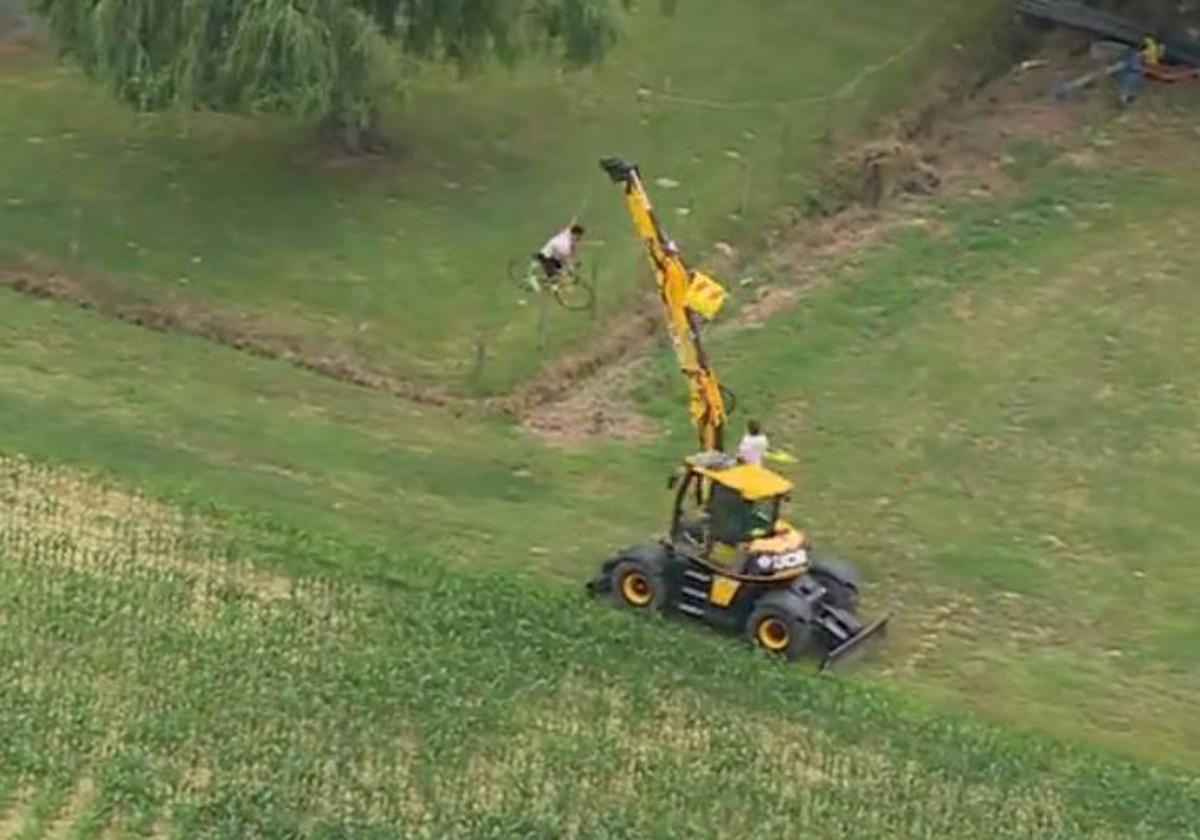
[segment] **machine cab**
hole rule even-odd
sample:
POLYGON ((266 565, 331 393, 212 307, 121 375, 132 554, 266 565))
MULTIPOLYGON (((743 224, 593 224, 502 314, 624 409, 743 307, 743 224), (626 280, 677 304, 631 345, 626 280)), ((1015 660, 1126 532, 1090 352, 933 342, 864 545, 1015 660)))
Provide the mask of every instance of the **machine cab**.
POLYGON ((762 575, 801 570, 807 565, 806 537, 781 518, 782 506, 793 485, 781 476, 760 466, 744 464, 726 453, 711 452, 689 457, 675 480, 677 484, 671 532, 672 541, 690 546, 704 559, 731 571, 762 575))

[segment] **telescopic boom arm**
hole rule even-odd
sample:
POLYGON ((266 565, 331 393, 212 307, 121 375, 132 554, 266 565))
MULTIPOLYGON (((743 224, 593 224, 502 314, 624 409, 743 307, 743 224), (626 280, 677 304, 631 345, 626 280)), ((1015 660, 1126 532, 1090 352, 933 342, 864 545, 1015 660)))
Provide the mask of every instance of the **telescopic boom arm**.
POLYGON ((698 431, 701 446, 704 451, 722 451, 724 447, 724 428, 727 417, 722 388, 706 357, 700 335, 702 324, 717 314, 724 302, 726 291, 711 277, 688 268, 675 245, 663 232, 658 222, 636 165, 617 158, 604 158, 600 165, 614 182, 624 186, 628 209, 637 235, 644 244, 652 266, 666 317, 668 329, 681 371, 689 383, 691 418, 698 431))

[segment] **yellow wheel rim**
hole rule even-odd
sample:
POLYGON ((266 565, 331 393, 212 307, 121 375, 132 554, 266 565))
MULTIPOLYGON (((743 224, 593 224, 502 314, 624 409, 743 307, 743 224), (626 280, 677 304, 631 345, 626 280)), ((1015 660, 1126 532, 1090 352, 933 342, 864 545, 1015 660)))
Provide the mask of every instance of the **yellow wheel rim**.
POLYGON ((790 633, 786 624, 780 618, 770 617, 762 620, 756 628, 757 639, 761 646, 772 652, 782 652, 787 648, 790 641, 790 633))
POLYGON ((624 598, 629 604, 638 607, 643 607, 649 605, 653 599, 653 587, 645 575, 637 571, 631 571, 626 573, 621 582, 621 591, 624 598))

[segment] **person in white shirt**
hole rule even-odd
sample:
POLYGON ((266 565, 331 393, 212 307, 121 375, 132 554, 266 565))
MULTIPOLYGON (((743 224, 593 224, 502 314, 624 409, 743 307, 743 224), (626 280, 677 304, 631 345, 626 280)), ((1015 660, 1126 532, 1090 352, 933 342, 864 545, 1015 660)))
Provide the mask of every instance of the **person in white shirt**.
POLYGON ((576 264, 575 255, 585 232, 584 226, 574 223, 554 236, 535 254, 534 258, 544 271, 547 280, 554 283, 565 270, 571 270, 576 264))
POLYGON ((738 457, 743 463, 761 466, 769 448, 767 436, 762 431, 758 421, 750 420, 747 425, 747 431, 740 442, 738 450, 738 457))

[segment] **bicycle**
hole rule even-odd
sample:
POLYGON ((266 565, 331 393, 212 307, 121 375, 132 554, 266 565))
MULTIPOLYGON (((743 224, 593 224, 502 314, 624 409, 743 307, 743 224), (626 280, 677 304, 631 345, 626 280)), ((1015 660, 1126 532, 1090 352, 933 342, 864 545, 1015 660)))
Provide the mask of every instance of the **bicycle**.
POLYGON ((522 291, 538 293, 548 290, 562 307, 571 311, 584 311, 592 308, 595 298, 595 290, 596 269, 592 265, 589 277, 584 277, 581 273, 581 265, 577 264, 564 270, 554 277, 549 277, 537 259, 532 257, 509 260, 508 271, 510 281, 522 291))

